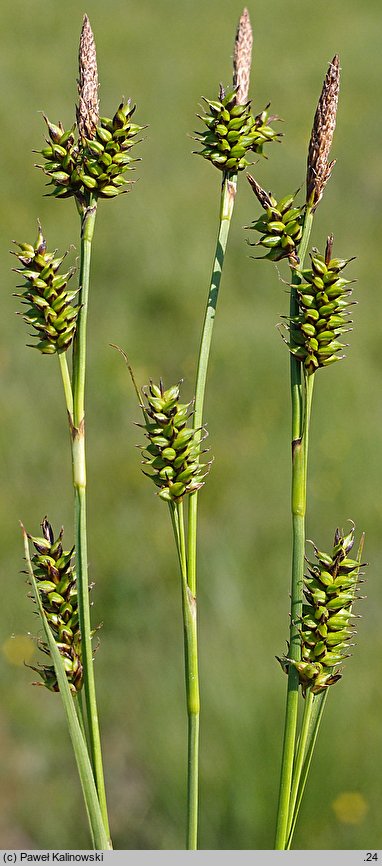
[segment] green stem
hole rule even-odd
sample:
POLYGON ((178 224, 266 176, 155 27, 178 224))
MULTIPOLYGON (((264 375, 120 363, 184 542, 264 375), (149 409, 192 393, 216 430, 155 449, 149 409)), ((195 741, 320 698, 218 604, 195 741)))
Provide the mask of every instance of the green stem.
POLYGON ((68 367, 67 361, 67 357, 66 353, 61 353, 58 355, 64 391, 65 401, 68 414, 69 422, 70 424, 73 420, 73 398, 71 382, 68 367))
POLYGON ((79 312, 73 350, 72 388, 73 392, 73 415, 71 424, 72 444, 73 479, 75 499, 75 540, 77 563, 78 601, 84 672, 84 686, 87 722, 90 744, 90 752, 98 795, 106 833, 109 837, 109 830, 98 718, 96 699, 91 634, 88 569, 86 518, 86 471, 85 448, 85 412, 86 336, 91 252, 96 214, 96 201, 90 200, 89 205, 81 213, 81 243, 79 312))
POLYGON ((309 688, 304 703, 304 710, 298 744, 294 762, 289 809, 288 834, 288 841, 289 841, 291 825, 296 803, 298 790, 304 761, 311 717, 314 699, 314 695, 309 688))
POLYGON ((184 629, 185 663, 185 671, 188 725, 187 819, 187 850, 197 850, 198 814, 198 776, 199 754, 199 720, 200 708, 198 662, 197 629, 197 616, 196 599, 189 586, 188 577, 184 525, 183 503, 181 501, 176 504, 170 503, 170 510, 179 560, 181 576, 183 625, 184 629))
MULTIPOLYGON (((298 662, 300 658, 300 643, 298 631, 298 624, 302 609, 305 538, 306 488, 309 425, 314 376, 305 377, 305 408, 302 391, 301 364, 291 353, 290 358, 290 373, 292 416, 292 530, 293 536, 292 557, 291 605, 289 656, 298 662)), ((289 665, 284 734, 275 845, 276 850, 285 850, 287 838, 289 807, 296 737, 298 709, 298 693, 299 683, 298 674, 294 666, 289 665)), ((305 217, 303 233, 299 248, 300 267, 302 268, 310 236, 313 214, 308 208, 305 217)), ((294 270, 292 274, 292 281, 290 303, 290 313, 291 319, 298 314, 297 286, 300 282, 300 275, 294 270)))
MULTIPOLYGON (((188 520, 188 542, 186 555, 184 539, 182 535, 184 525, 182 503, 177 505, 180 534, 179 540, 181 553, 180 557, 182 574, 182 598, 185 644, 186 681, 188 718, 188 815, 187 848, 191 850, 197 850, 198 788, 199 716, 200 706, 198 674, 196 586, 196 557, 198 492, 189 495, 188 520)), ((201 339, 196 379, 193 427, 199 432, 203 425, 203 411, 210 349, 224 261, 237 187, 237 174, 224 174, 221 189, 219 225, 217 241, 201 339)))
POLYGON ((87 742, 87 739, 85 727, 84 710, 83 705, 82 692, 80 691, 77 695, 77 706, 76 704, 77 714, 82 733, 85 742, 87 742))
MULTIPOLYGON (((200 346, 196 381, 193 425, 196 430, 200 429, 203 424, 203 409, 209 357, 221 278, 237 187, 237 174, 228 175, 224 174, 222 183, 220 205, 219 229, 211 277, 200 346)), ((189 584, 192 594, 196 595, 196 550, 198 493, 196 492, 189 496, 188 523, 188 576, 189 584)))
POLYGON ((300 739, 293 778, 288 829, 287 850, 290 849, 297 819, 309 771, 312 757, 324 708, 328 692, 327 690, 319 695, 311 696, 309 689, 308 698, 304 710, 304 714, 302 722, 301 739, 300 739), (303 732, 305 743, 302 742, 303 732))

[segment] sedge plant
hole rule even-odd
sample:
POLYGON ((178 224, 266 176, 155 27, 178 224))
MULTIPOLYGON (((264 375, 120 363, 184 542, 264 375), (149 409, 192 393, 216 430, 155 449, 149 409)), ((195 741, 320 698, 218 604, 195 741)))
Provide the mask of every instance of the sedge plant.
MULTIPOLYGON (((92 247, 98 203, 126 192, 126 176, 136 161, 131 152, 142 128, 133 121, 135 105, 121 102, 112 118, 99 116, 97 56, 89 20, 85 15, 81 34, 79 58, 79 95, 75 122, 69 130, 45 117, 48 138, 40 153, 52 198, 73 199, 80 219, 80 259, 78 284, 73 269, 63 270, 65 256, 49 250, 40 223, 35 243, 17 243, 17 273, 23 280, 18 296, 27 308, 23 317, 35 336, 34 347, 43 355, 57 355, 69 424, 74 496, 74 545, 65 549, 62 528, 56 536, 47 516, 41 522, 42 535, 31 535, 22 527, 27 574, 44 635, 37 642, 46 662, 34 667, 44 687, 61 695, 83 791, 93 847, 111 849, 95 686, 92 640, 95 630, 90 617, 86 514, 85 395, 87 327, 92 247)), ((330 65, 317 108, 309 147, 305 203, 297 205, 295 194, 277 198, 263 189, 251 174, 247 178, 264 212, 250 227, 261 235, 256 245, 272 263, 287 259, 290 267, 290 311, 281 333, 289 349, 292 420, 292 561, 290 631, 286 654, 279 661, 288 678, 283 750, 275 848, 290 849, 328 689, 338 682, 354 633, 353 608, 361 578, 363 535, 355 559, 351 557, 355 532, 337 529, 329 554, 313 546, 315 560, 305 560, 308 445, 314 381, 318 371, 343 358, 342 336, 350 330, 351 282, 342 274, 350 260, 333 257, 333 236, 329 233, 323 253, 313 248, 308 266, 306 260, 315 211, 321 200, 334 163, 328 160, 335 128, 339 86, 339 60, 336 55, 330 65), (299 726, 300 693, 305 704, 299 726)), ((179 565, 184 635, 186 696, 188 727, 186 848, 198 849, 199 737, 200 706, 197 629, 197 533, 198 497, 212 463, 206 458, 204 408, 210 352, 225 256, 237 189, 238 175, 249 167, 252 155, 264 155, 265 146, 281 139, 270 124, 278 118, 266 109, 254 116, 248 97, 252 46, 252 31, 248 11, 244 8, 235 38, 232 85, 220 88, 217 100, 207 100, 200 118, 205 130, 195 133, 200 155, 220 171, 221 181, 218 233, 198 355, 194 401, 180 402, 180 383, 168 387, 152 381, 139 392, 129 365, 143 417, 145 444, 141 446, 143 471, 154 482, 159 498, 168 505, 179 565)))
POLYGON ((279 660, 288 678, 275 848, 284 850, 290 847, 328 688, 341 678, 337 668, 347 656, 346 650, 352 634, 352 608, 358 584, 363 537, 356 561, 348 557, 354 542, 354 527, 347 535, 337 529, 331 554, 320 553, 315 549, 317 564, 309 563, 308 576, 304 578, 306 534, 305 528, 307 493, 308 446, 314 383, 317 372, 344 358, 342 336, 350 330, 351 281, 343 277, 342 272, 351 259, 333 258, 333 235, 328 236, 324 254, 314 248, 310 253, 310 267, 304 266, 315 212, 323 194, 334 164, 329 157, 336 122, 340 74, 339 59, 336 54, 329 66, 316 111, 308 152, 305 203, 301 206, 296 205, 294 194, 278 200, 263 189, 250 174, 248 180, 265 213, 250 226, 262 236, 254 245, 265 250, 264 258, 274 262, 287 258, 291 269, 289 317, 281 332, 290 352, 290 376, 292 431, 292 562, 290 628, 287 656, 279 660), (298 731, 299 687, 304 699, 304 714, 298 731))
POLYGON ((251 154, 263 155, 265 146, 270 142, 279 140, 281 135, 268 124, 277 117, 268 113, 269 105, 255 117, 248 96, 253 36, 248 11, 245 7, 239 21, 234 46, 232 83, 227 89, 220 85, 218 100, 204 99, 203 114, 197 115, 206 128, 194 135, 202 149, 196 152, 221 172, 221 184, 218 234, 198 356, 195 395, 192 404, 179 404, 179 384, 166 389, 161 380, 158 385, 152 382, 143 390, 144 402, 136 389, 144 415, 146 435, 150 441, 143 452, 145 470, 159 489, 158 496, 168 502, 180 569, 185 653, 186 693, 188 724, 187 793, 187 821, 186 844, 188 850, 196 850, 198 846, 199 735, 200 701, 197 634, 197 572, 196 567, 198 494, 210 465, 199 462, 204 450, 202 446, 206 434, 203 411, 210 351, 224 261, 236 195, 238 174, 248 167, 251 154), (183 499, 188 497, 188 512, 186 516, 183 499))
POLYGON ((28 573, 47 639, 39 645, 53 663, 37 667, 42 683, 54 692, 59 691, 64 702, 80 775, 94 845, 98 848, 111 848, 95 687, 92 641, 93 631, 90 616, 86 514, 85 403, 87 322, 92 245, 98 202, 114 198, 125 190, 127 173, 136 161, 130 152, 141 129, 132 119, 136 107, 129 102, 121 102, 112 118, 99 116, 97 59, 94 39, 89 20, 85 14, 81 33, 79 55, 78 103, 75 124, 68 130, 45 117, 48 135, 45 146, 40 152, 44 163, 39 166, 47 177, 53 198, 74 200, 80 221, 80 261, 78 286, 71 288, 74 269, 62 274, 63 257, 49 251, 40 224, 36 244, 18 243, 16 255, 19 265, 15 270, 24 280, 18 295, 27 309, 24 318, 37 340, 33 345, 42 355, 57 355, 63 385, 70 435, 75 512, 74 518, 75 544, 69 552, 62 549, 62 532, 55 541, 49 520, 43 519, 41 537, 29 536, 37 552, 31 558, 25 544, 28 573), (78 712, 78 722, 72 708, 71 701, 78 712))
MULTIPOLYGON (((255 117, 251 111, 251 102, 248 98, 253 37, 248 10, 245 8, 240 18, 235 41, 233 60, 233 84, 227 90, 220 84, 219 100, 204 100, 208 114, 198 115, 207 128, 202 132, 196 134, 196 140, 202 144, 202 150, 197 152, 222 172, 218 232, 203 324, 197 365, 193 424, 196 429, 203 427, 203 413, 210 353, 223 267, 237 189, 238 174, 249 166, 248 158, 253 154, 264 155, 264 148, 268 143, 280 140, 281 133, 275 132, 269 124, 279 118, 268 113, 269 104, 255 117)), ((196 492, 189 498, 188 519, 188 566, 191 591, 196 595, 196 553, 198 497, 196 492)))

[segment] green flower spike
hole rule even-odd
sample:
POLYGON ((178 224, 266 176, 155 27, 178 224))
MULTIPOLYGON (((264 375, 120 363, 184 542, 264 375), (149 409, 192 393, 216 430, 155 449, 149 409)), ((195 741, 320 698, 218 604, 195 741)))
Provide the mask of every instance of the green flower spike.
POLYGON ((191 412, 192 403, 184 404, 179 403, 179 384, 165 390, 162 381, 157 385, 152 383, 142 390, 147 403, 142 406, 146 421, 144 427, 149 442, 149 446, 140 446, 144 457, 143 462, 144 466, 150 467, 150 472, 144 472, 155 484, 159 489, 158 495, 164 500, 170 502, 180 501, 185 495, 194 492, 203 486, 205 477, 208 473, 211 464, 200 464, 199 459, 201 452, 201 443, 206 437, 206 433, 200 438, 200 432, 187 426, 187 420, 191 412))
MULTIPOLYGON (((79 628, 76 577, 72 561, 74 548, 69 551, 64 551, 62 546, 63 528, 55 541, 51 525, 45 517, 41 525, 43 537, 28 536, 32 542, 36 551, 31 560, 43 608, 64 664, 71 691, 75 694, 81 689, 83 676, 80 629, 79 628)), ((58 691, 59 689, 53 665, 32 667, 42 678, 42 684, 52 691, 58 691)), ((39 641, 39 648, 49 656, 49 650, 46 643, 39 641)))
POLYGON ((303 363, 307 374, 312 374, 320 367, 325 367, 345 356, 337 353, 347 346, 337 339, 343 334, 351 330, 348 308, 355 303, 348 301, 352 291, 349 287, 352 282, 341 277, 341 272, 352 259, 332 259, 333 236, 329 236, 327 242, 325 256, 320 255, 315 249, 310 255, 312 268, 301 270, 301 282, 297 287, 299 314, 289 321, 289 348, 292 354, 303 363))
POLYGON ((264 155, 263 151, 264 145, 272 141, 280 141, 281 133, 275 132, 268 123, 278 119, 276 115, 268 115, 268 107, 254 118, 251 112, 251 102, 247 100, 246 104, 237 104, 236 88, 228 90, 226 94, 224 88, 220 86, 219 101, 213 101, 203 98, 209 113, 197 116, 203 121, 207 128, 204 132, 195 132, 195 140, 201 144, 204 149, 195 152, 212 162, 214 166, 225 172, 235 173, 244 169, 250 164, 246 159, 247 153, 254 153, 264 155))
POLYGON ((304 697, 308 688, 316 695, 335 683, 342 677, 337 668, 350 654, 346 651, 354 644, 348 643, 356 633, 351 621, 355 616, 352 611, 354 601, 363 597, 356 594, 360 581, 360 569, 367 563, 361 563, 360 559, 363 543, 362 537, 357 560, 348 557, 354 543, 354 524, 351 531, 346 535, 337 528, 334 539, 334 546, 331 554, 321 552, 313 544, 316 560, 315 564, 308 560, 308 574, 304 577, 305 588, 304 592, 307 603, 303 605, 300 633, 301 645, 301 661, 295 661, 287 657, 278 660, 286 673, 291 664, 296 668, 304 697))
POLYGON ((57 127, 45 117, 49 135, 46 147, 39 152, 46 161, 44 165, 39 166, 49 178, 49 185, 53 186, 52 195, 59 198, 74 196, 81 202, 86 201, 91 192, 95 197, 112 198, 124 191, 126 173, 133 168, 133 164, 139 160, 132 157, 131 150, 137 139, 137 135, 143 128, 131 120, 137 106, 132 106, 129 102, 120 104, 113 118, 100 117, 92 138, 76 137, 76 125, 66 132, 60 123, 57 127))
POLYGON ((292 268, 299 264, 297 248, 302 236, 305 207, 293 207, 295 195, 286 196, 278 202, 271 194, 262 189, 252 176, 248 175, 248 180, 255 194, 265 211, 264 215, 246 227, 260 232, 261 238, 254 244, 250 246, 262 246, 267 250, 266 255, 261 258, 277 261, 287 257, 292 268))
POLYGON ((66 132, 61 123, 54 125, 44 116, 48 130, 47 146, 40 152, 45 161, 44 165, 39 166, 49 178, 49 185, 54 186, 51 195, 60 198, 74 196, 80 210, 87 206, 91 199, 114 197, 127 190, 122 189, 126 184, 125 175, 137 160, 132 157, 130 152, 137 139, 137 135, 144 128, 131 121, 136 107, 129 102, 120 104, 113 118, 99 117, 98 78, 95 42, 88 17, 85 15, 80 39, 78 88, 79 102, 76 111, 76 124, 66 132))
POLYGON ((49 354, 65 352, 72 342, 76 328, 76 322, 79 306, 72 303, 79 289, 68 290, 67 285, 75 270, 62 274, 57 273, 65 257, 56 257, 56 252, 48 253, 40 224, 37 239, 34 246, 26 243, 16 243, 21 252, 13 252, 22 266, 13 270, 24 278, 25 282, 19 287, 25 290, 20 293, 14 293, 29 307, 23 319, 36 330, 40 340, 32 346, 44 354, 49 354))

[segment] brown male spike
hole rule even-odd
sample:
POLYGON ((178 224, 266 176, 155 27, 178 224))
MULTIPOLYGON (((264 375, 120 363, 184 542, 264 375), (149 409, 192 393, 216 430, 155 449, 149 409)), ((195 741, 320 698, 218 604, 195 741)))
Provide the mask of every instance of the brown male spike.
POLYGON ((81 32, 79 50, 79 76, 78 83, 79 103, 76 110, 78 129, 79 135, 81 139, 93 139, 99 120, 98 77, 95 42, 88 16, 84 15, 83 25, 81 32))
POLYGON ((248 10, 245 7, 240 18, 236 34, 233 59, 233 84, 236 89, 236 101, 238 105, 243 105, 247 102, 249 86, 251 63, 253 36, 248 10))
POLYGON ((269 194, 260 186, 252 175, 248 174, 247 179, 258 200, 264 209, 272 207, 272 200, 269 194))
POLYGON ((335 55, 329 66, 316 111, 308 150, 307 171, 307 203, 314 211, 322 197, 326 185, 330 177, 335 161, 329 162, 329 154, 335 129, 339 90, 340 77, 339 56, 335 55))

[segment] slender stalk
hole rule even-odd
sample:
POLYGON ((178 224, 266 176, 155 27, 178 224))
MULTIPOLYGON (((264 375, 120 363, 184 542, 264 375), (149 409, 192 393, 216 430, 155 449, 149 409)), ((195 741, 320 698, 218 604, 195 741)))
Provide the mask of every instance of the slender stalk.
MULTIPOLYGON (((308 442, 310 415, 314 376, 305 377, 305 408, 302 388, 301 363, 291 353, 290 360, 290 372, 292 415, 292 531, 293 535, 292 556, 291 606, 289 656, 298 662, 300 656, 300 644, 298 630, 298 621, 301 616, 302 604, 305 545, 305 522, 308 442)), ((298 709, 298 691, 299 685, 298 674, 294 666, 289 666, 283 747, 275 846, 276 850, 285 850, 287 834, 290 797, 296 737, 298 709)), ((313 214, 308 208, 305 217, 303 234, 299 248, 300 265, 302 268, 311 231, 313 214)), ((296 288, 300 281, 298 273, 293 270, 290 303, 290 315, 292 319, 298 312, 298 304, 296 288)))
POLYGON ((179 560, 181 576, 182 602, 185 654, 185 671, 187 706, 188 722, 188 762, 187 785, 187 835, 186 840, 187 850, 197 850, 198 816, 198 776, 199 754, 199 720, 200 708, 198 662, 197 629, 197 619, 196 600, 190 588, 188 580, 184 524, 183 502, 179 502, 175 505, 170 503, 170 511, 179 560))
POLYGON ((288 840, 289 840, 291 824, 292 823, 291 816, 293 817, 296 803, 298 790, 306 751, 307 744, 314 699, 314 695, 309 688, 304 703, 304 709, 297 749, 294 762, 289 809, 288 840))
POLYGON ((71 382, 67 361, 67 357, 66 352, 63 352, 58 355, 64 391, 65 400, 69 419, 73 422, 73 398, 71 382))
POLYGON ((298 749, 293 777, 288 828, 288 836, 286 850, 290 849, 308 774, 322 716, 328 692, 326 691, 318 695, 312 696, 309 689, 308 697, 305 704, 301 730, 301 734, 298 749))
POLYGON ((96 213, 96 202, 91 200, 81 214, 80 306, 73 349, 72 389, 73 393, 73 415, 71 424, 72 444, 73 478, 75 501, 75 541, 77 560, 78 600, 84 671, 84 686, 87 722, 90 745, 90 753, 105 831, 109 837, 109 830, 96 697, 92 649, 89 594, 86 519, 86 472, 85 449, 85 413, 86 335, 91 252, 96 213))
MULTIPOLYGON (((197 850, 198 788, 199 718, 200 706, 198 672, 196 585, 196 552, 198 492, 189 496, 188 521, 188 544, 186 557, 182 503, 177 506, 178 516, 181 570, 182 570, 182 603, 184 626, 187 704, 188 712, 188 815, 187 848, 191 850, 197 850)), ((193 421, 194 428, 199 431, 203 424, 203 411, 209 356, 222 272, 237 186, 237 174, 224 174, 221 191, 218 235, 205 314, 198 360, 193 421)))
POLYGON ((83 696, 80 690, 77 695, 77 703, 76 707, 77 711, 77 715, 83 736, 85 742, 87 742, 86 730, 85 729, 85 723, 83 703, 83 696))
MULTIPOLYGON (((218 235, 205 314, 199 353, 196 382, 193 424, 195 429, 201 428, 203 423, 203 410, 209 357, 222 272, 235 199, 237 186, 237 175, 224 174, 221 191, 219 224, 218 235)), ((196 492, 189 496, 188 525, 188 577, 190 590, 195 597, 196 593, 196 549, 198 493, 196 492)))

